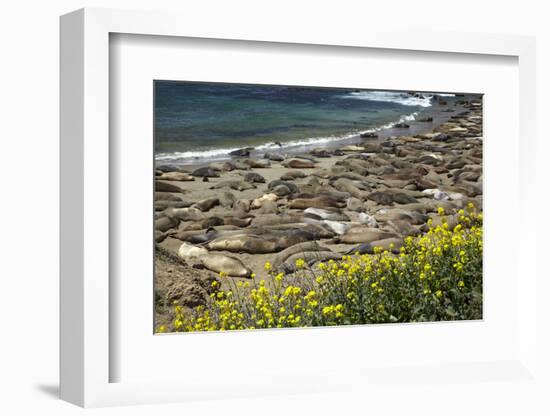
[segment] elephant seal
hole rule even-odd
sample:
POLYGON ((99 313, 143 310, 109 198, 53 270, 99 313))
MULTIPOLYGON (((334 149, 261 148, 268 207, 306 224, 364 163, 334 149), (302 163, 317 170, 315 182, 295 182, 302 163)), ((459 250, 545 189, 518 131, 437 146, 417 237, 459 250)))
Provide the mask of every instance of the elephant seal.
POLYGON ((258 215, 271 214, 275 214, 279 213, 279 209, 278 204, 274 201, 267 200, 269 201, 267 201, 262 202, 260 209, 259 207, 257 213, 258 215))
POLYGON ((280 177, 281 180, 286 181, 292 181, 296 179, 304 178, 307 176, 304 172, 298 171, 289 171, 280 177))
POLYGON ((202 264, 208 269, 215 272, 220 273, 222 272, 232 277, 243 277, 247 278, 251 277, 252 271, 248 268, 239 260, 233 257, 217 253, 208 253, 199 257, 202 264))
POLYGON ((423 224, 428 220, 428 216, 415 211, 393 210, 389 210, 383 209, 374 214, 375 219, 380 222, 397 221, 408 221, 412 225, 419 225, 423 224))
POLYGON ((285 158, 283 154, 272 152, 267 152, 264 154, 264 158, 272 161, 276 161, 279 162, 284 161, 285 158))
POLYGON ((385 250, 390 251, 395 254, 399 253, 400 249, 403 245, 403 240, 398 238, 388 238, 362 244, 349 250, 346 254, 374 254, 375 247, 380 247, 384 252, 385 250))
POLYGON ((362 212, 360 212, 358 218, 359 222, 367 225, 368 227, 373 228, 377 228, 379 227, 378 223, 374 217, 366 213, 362 212))
POLYGON ((244 179, 246 182, 255 183, 264 183, 266 182, 265 178, 261 175, 255 172, 249 172, 244 175, 244 179))
POLYGON ((329 260, 336 260, 341 259, 342 255, 331 251, 310 251, 296 254, 289 256, 283 264, 278 269, 287 274, 297 271, 296 262, 299 259, 304 260, 307 265, 310 266, 317 262, 329 260))
POLYGON ((164 211, 164 215, 181 221, 199 221, 203 219, 203 215, 201 211, 196 208, 192 207, 184 208, 177 208, 169 208, 164 211))
POLYGON ((226 180, 228 181, 223 181, 218 183, 210 188, 211 189, 219 189, 226 188, 226 187, 231 189, 241 191, 250 189, 254 189, 257 187, 251 183, 243 181, 235 180, 226 180))
POLYGON ((343 235, 348 231, 351 226, 349 223, 340 222, 336 221, 328 220, 321 221, 325 224, 338 235, 343 235))
POLYGON ((249 216, 244 218, 232 217, 224 217, 224 225, 230 225, 242 228, 247 227, 249 226, 254 218, 254 216, 249 216))
POLYGON ((168 235, 166 232, 162 232, 158 230, 155 230, 154 233, 155 242, 158 243, 159 243, 165 240, 168 235))
POLYGON ((237 149, 230 152, 229 153, 230 156, 244 157, 248 157, 250 154, 254 149, 253 147, 245 147, 247 148, 237 149))
POLYGON ((263 254, 276 252, 280 250, 277 243, 272 241, 268 241, 255 235, 239 234, 241 235, 237 235, 226 237, 221 237, 213 240, 206 244, 206 248, 209 250, 218 251, 228 251, 236 253, 263 254))
POLYGON ((219 201, 221 206, 225 208, 232 208, 234 203, 236 199, 234 195, 230 192, 223 192, 219 197, 219 201))
POLYGON ((367 199, 368 194, 371 190, 369 186, 361 182, 354 182, 346 178, 340 178, 335 181, 330 182, 333 187, 339 191, 347 193, 356 198, 363 201, 367 199))
POLYGON ((216 226, 220 226, 225 224, 225 222, 223 218, 215 216, 211 216, 213 217, 206 218, 199 223, 198 225, 199 225, 201 229, 208 229, 216 226))
POLYGON ((288 168, 305 169, 313 168, 315 167, 315 163, 310 160, 302 159, 298 159, 296 158, 280 163, 284 166, 288 168))
POLYGON ((159 200, 154 202, 154 207, 155 211, 162 211, 169 208, 185 208, 190 206, 191 204, 190 202, 180 201, 159 200))
POLYGON ((252 209, 257 209, 261 207, 264 202, 270 201, 275 202, 276 200, 280 198, 274 193, 267 193, 269 194, 265 194, 258 198, 254 199, 250 205, 251 210, 252 209))
POLYGON ((214 207, 219 205, 220 203, 219 199, 217 198, 209 198, 200 201, 194 204, 194 206, 203 212, 204 212, 208 211, 214 207))
POLYGON ((272 189, 272 192, 281 197, 283 197, 291 194, 293 192, 285 185, 278 185, 272 189))
POLYGON ((178 186, 174 185, 170 183, 159 181, 155 181, 155 192, 160 192, 181 193, 187 193, 188 191, 183 189, 178 186))
POLYGON ((316 229, 301 227, 301 228, 273 230, 267 233, 262 234, 262 238, 265 240, 276 242, 279 251, 296 244, 304 242, 317 240, 321 238, 320 232, 316 229))
POLYGON ((195 246, 189 243, 183 242, 180 246, 178 250, 178 255, 181 259, 186 260, 190 258, 195 258, 204 255, 208 254, 208 250, 204 248, 195 246))
POLYGON ((311 207, 304 210, 304 214, 311 214, 325 220, 338 221, 350 221, 350 218, 346 215, 341 213, 337 210, 331 210, 320 208, 315 208, 311 207))
POLYGON ((347 199, 346 204, 346 208, 351 211, 356 212, 361 212, 363 209, 363 204, 361 200, 357 198, 351 196, 347 199))
POLYGON ((195 179, 194 177, 186 173, 180 172, 165 172, 167 173, 163 173, 160 177, 156 178, 160 180, 177 181, 194 181, 195 179))
POLYGON ((233 209, 235 212, 239 212, 246 213, 250 211, 251 201, 246 199, 239 199, 235 201, 233 205, 233 209))
POLYGON ((268 185, 268 189, 271 190, 275 189, 277 187, 282 185, 287 187, 290 191, 291 193, 295 193, 299 192, 299 191, 298 187, 294 183, 281 180, 272 180, 268 185))
POLYGON ((420 234, 420 230, 412 225, 407 221, 398 220, 393 221, 389 221, 385 224, 392 229, 397 233, 404 236, 416 236, 420 234))
POLYGON ((288 204, 288 208, 300 209, 313 208, 323 208, 327 207, 342 208, 347 204, 333 197, 322 195, 314 198, 299 198, 291 200, 288 204))
POLYGON ((178 196, 168 192, 155 192, 154 199, 156 201, 182 201, 181 197, 178 196))
POLYGON ((300 223, 303 219, 303 215, 287 214, 282 214, 278 215, 273 213, 269 213, 265 215, 256 216, 252 221, 252 225, 255 227, 260 227, 276 225, 296 223, 300 223))
POLYGON ((316 241, 307 241, 305 242, 296 244, 289 247, 278 253, 273 257, 272 263, 273 269, 277 270, 281 264, 285 262, 290 256, 307 252, 318 251, 330 251, 329 249, 322 246, 316 241))
POLYGON ((220 176, 218 172, 214 169, 210 167, 202 167, 195 170, 191 173, 191 176, 198 177, 210 177, 215 178, 220 176))
POLYGON ((162 216, 156 220, 155 221, 155 229, 159 231, 164 232, 172 228, 174 228, 178 226, 179 222, 179 220, 171 217, 166 216, 162 216))
POLYGON ((390 238, 398 237, 398 235, 394 233, 383 231, 379 229, 361 228, 355 229, 351 228, 345 235, 335 237, 334 240, 337 243, 353 244, 356 243, 367 243, 383 239, 390 238))
POLYGON ((395 202, 395 203, 404 204, 414 203, 418 202, 414 197, 404 192, 392 191, 376 191, 368 194, 368 199, 372 200, 382 205, 390 205, 395 202))
POLYGON ((228 161, 224 161, 226 162, 217 162, 211 163, 208 167, 216 171, 222 171, 226 172, 235 170, 237 167, 234 162, 228 161))
POLYGON ((268 159, 260 160, 258 160, 248 159, 243 162, 252 168, 267 168, 271 167, 271 163, 268 159))

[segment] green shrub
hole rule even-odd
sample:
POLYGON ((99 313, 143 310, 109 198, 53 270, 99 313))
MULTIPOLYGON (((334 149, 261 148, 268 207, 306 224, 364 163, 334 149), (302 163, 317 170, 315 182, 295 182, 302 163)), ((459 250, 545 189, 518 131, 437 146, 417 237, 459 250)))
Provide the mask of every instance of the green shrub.
MULTIPOLYGON (((297 260, 298 274, 291 277, 273 271, 269 262, 265 267, 269 278, 258 283, 239 282, 229 290, 216 290, 207 306, 200 306, 191 311, 175 306, 174 331, 202 331, 362 324, 398 322, 414 322, 482 319, 482 214, 475 212, 471 204, 466 212, 459 211, 459 224, 450 230, 440 207, 441 225, 432 228, 423 236, 407 238, 398 255, 376 249, 375 254, 345 256, 340 260, 317 264, 315 271, 307 268, 303 260, 297 260)), ((158 328, 161 333, 166 328, 158 328)))

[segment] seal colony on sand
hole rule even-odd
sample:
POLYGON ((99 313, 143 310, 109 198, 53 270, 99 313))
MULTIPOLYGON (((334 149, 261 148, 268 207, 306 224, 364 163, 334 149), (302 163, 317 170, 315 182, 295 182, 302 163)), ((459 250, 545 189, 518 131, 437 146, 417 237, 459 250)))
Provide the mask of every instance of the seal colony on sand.
MULTIPOLYGON (((410 135, 409 122, 396 126, 392 136, 365 134, 354 143, 338 147, 315 148, 301 154, 284 154, 284 148, 252 159, 254 148, 247 148, 232 153, 230 160, 189 166, 158 166, 155 175, 155 239, 157 243, 157 256, 173 264, 179 262, 183 270, 193 271, 189 285, 198 285, 201 296, 183 296, 181 306, 193 306, 205 299, 205 282, 220 281, 223 288, 233 279, 264 279, 263 266, 268 260, 277 272, 289 274, 296 272, 295 261, 302 258, 314 271, 318 262, 332 259, 336 260, 347 254, 372 254, 377 246, 397 253, 406 237, 427 233, 430 218, 435 225, 442 222, 437 209, 443 207, 449 226, 457 223, 457 211, 472 203, 482 211, 483 176, 482 165, 482 103, 478 97, 455 101, 443 123, 435 124, 431 116, 426 116, 417 122, 430 126, 422 133, 410 135)), ((166 292, 161 283, 167 281, 165 266, 157 266, 157 291, 166 292)))

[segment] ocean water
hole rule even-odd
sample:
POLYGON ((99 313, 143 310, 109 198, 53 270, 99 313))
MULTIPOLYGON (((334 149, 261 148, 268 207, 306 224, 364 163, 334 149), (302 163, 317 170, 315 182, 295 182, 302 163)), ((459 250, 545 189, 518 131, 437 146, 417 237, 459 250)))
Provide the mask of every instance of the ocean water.
POLYGON ((399 122, 412 120, 425 109, 432 105, 432 94, 416 94, 400 92, 321 88, 209 83, 199 83, 156 81, 154 113, 155 129, 155 156, 157 161, 171 161, 202 158, 222 158, 233 150, 248 146, 261 150, 307 146, 320 146, 325 143, 348 139, 360 133, 388 128, 399 122))

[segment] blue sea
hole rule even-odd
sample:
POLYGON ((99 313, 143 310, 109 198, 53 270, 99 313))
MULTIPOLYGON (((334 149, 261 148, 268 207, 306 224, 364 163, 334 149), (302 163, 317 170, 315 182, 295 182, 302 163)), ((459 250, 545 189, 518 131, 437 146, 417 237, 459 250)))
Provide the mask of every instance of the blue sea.
POLYGON ((206 158, 210 159, 223 158, 232 150, 250 146, 259 151, 273 149, 303 147, 318 147, 326 144, 349 139, 363 132, 376 131, 392 127, 395 123, 413 120, 424 110, 432 105, 434 94, 329 88, 251 85, 237 84, 155 81, 155 103, 154 107, 155 135, 155 156, 157 161, 185 161, 189 159, 206 158))

